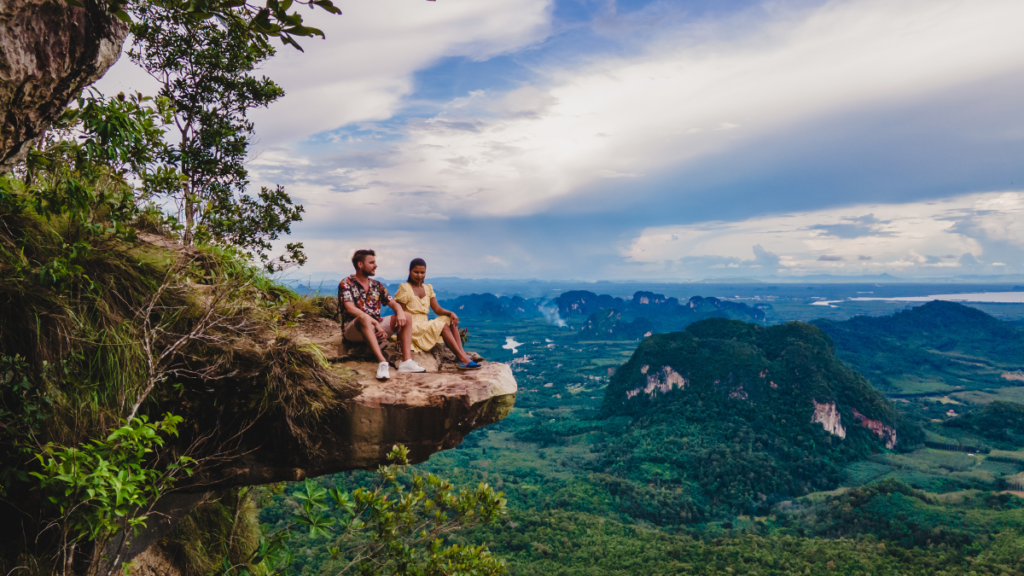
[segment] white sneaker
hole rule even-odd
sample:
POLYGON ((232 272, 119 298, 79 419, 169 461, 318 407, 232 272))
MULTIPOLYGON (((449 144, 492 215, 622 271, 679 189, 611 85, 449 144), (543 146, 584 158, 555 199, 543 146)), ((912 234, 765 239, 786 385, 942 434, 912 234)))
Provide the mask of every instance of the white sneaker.
POLYGON ((388 362, 381 362, 378 366, 376 377, 378 380, 385 381, 389 379, 389 367, 388 362))
POLYGON ((419 373, 426 372, 426 369, 419 365, 415 360, 409 359, 410 360, 403 361, 398 364, 398 371, 408 373, 419 373))

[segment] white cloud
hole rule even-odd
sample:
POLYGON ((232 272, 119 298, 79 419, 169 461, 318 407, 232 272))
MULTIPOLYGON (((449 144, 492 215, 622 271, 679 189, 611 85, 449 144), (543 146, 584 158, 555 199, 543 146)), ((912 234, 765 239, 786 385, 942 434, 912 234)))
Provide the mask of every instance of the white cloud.
MULTIPOLYGON (((548 32, 550 0, 522 0, 514 3, 497 0, 447 0, 438 3, 419 0, 337 0, 344 14, 336 17, 321 10, 301 11, 308 25, 324 30, 327 39, 312 38, 298 39, 305 52, 278 46, 278 53, 259 71, 278 82, 286 91, 286 97, 268 109, 252 112, 262 148, 272 148, 353 122, 390 118, 413 89, 413 74, 445 57, 459 56, 483 60, 542 40, 548 32)), ((158 85, 125 57, 97 85, 102 91, 135 90, 155 91, 158 85)))
POLYGON ((499 265, 504 267, 508 265, 504 259, 491 255, 485 256, 485 261, 490 264, 494 264, 499 265))
POLYGON ((496 0, 446 0, 442 2, 428 2, 420 0, 381 0, 365 1, 341 0, 342 16, 334 17, 318 12, 312 23, 325 32, 327 39, 303 41, 304 53, 283 49, 266 67, 266 74, 280 83, 287 92, 286 100, 273 108, 254 116, 263 145, 271 146, 358 121, 387 119, 393 115, 413 88, 412 75, 445 57, 462 56, 482 60, 529 45, 544 38, 548 32, 550 0, 526 0, 515 2, 496 0))
POLYGON ((532 214, 543 210, 554 200, 614 174, 641 174, 678 166, 784 131, 817 118, 912 101, 957 86, 1024 69, 1024 37, 1016 24, 1024 19, 1024 4, 1016 0, 992 0, 980 3, 951 0, 858 0, 832 3, 802 13, 779 9, 772 20, 753 22, 743 18, 676 30, 650 40, 646 52, 634 57, 597 59, 580 69, 551 68, 545 72, 547 82, 502 94, 475 94, 427 120, 406 126, 403 139, 390 149, 391 165, 347 171, 341 179, 355 192, 346 196, 345 204, 363 205, 385 195, 430 190, 432 210, 443 213, 468 211, 477 215, 532 214))
MULTIPOLYGON (((1024 192, 970 194, 943 200, 900 204, 871 204, 763 217, 740 222, 715 222, 692 225, 646 228, 621 254, 630 261, 662 266, 665 260, 678 260, 697 269, 689 271, 700 275, 701 269, 721 265, 760 267, 759 274, 824 272, 846 274, 872 274, 889 271, 917 274, 975 273, 986 260, 986 247, 993 243, 1012 247, 1017 254, 1024 256, 1024 235, 1014 235, 1008 240, 1003 226, 1016 230, 1024 229, 1024 192), (835 227, 857 221, 861 226, 857 234, 835 234, 835 227), (751 254, 752 245, 755 260, 740 261, 751 254)), ((1007 266, 1000 262, 989 262, 990 266, 1007 266)))

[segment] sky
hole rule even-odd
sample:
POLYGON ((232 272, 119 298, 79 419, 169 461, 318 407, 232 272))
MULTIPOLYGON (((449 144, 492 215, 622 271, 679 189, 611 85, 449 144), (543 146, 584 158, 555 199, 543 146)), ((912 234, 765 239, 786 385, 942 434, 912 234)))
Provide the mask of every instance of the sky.
MULTIPOLYGON (((1024 3, 1019 0, 859 0, 827 1, 629 0, 335 0, 344 15, 302 11, 327 39, 302 39, 304 53, 285 46, 259 71, 285 88, 285 98, 252 114, 257 134, 248 166, 254 186, 281 184, 307 211, 288 241, 303 241, 310 260, 300 273, 349 273, 354 249, 375 248, 382 278, 403 278, 412 257, 425 258, 429 276, 606 280, 888 274, 908 278, 1024 274, 1024 33, 1024 3)), ((105 94, 127 89, 155 93, 155 83, 124 56, 97 85, 105 94)))

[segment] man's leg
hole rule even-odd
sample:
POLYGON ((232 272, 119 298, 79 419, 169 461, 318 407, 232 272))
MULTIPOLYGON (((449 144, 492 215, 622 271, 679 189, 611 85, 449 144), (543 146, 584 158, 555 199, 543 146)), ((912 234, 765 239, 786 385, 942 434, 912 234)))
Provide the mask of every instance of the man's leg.
POLYGON ((367 343, 370 347, 379 362, 386 362, 378 342, 375 322, 370 317, 363 317, 359 319, 361 332, 367 343))

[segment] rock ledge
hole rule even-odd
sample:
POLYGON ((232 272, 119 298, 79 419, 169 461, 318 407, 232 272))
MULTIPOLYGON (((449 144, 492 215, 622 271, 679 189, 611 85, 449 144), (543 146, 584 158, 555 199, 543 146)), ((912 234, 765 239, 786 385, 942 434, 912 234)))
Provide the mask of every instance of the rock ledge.
POLYGON ((373 468, 386 462, 386 455, 395 444, 403 444, 409 448, 412 463, 424 462, 431 454, 457 446, 469 432, 504 419, 514 405, 517 385, 510 368, 504 364, 486 363, 480 370, 460 372, 399 373, 392 367, 390 381, 378 382, 375 378, 376 363, 358 362, 343 365, 356 373, 356 379, 363 389, 359 395, 344 402, 322 420, 322 430, 332 438, 324 441, 322 453, 314 458, 297 447, 280 445, 286 438, 272 438, 260 445, 240 447, 241 456, 231 458, 223 464, 200 472, 182 491, 203 491, 239 486, 298 480, 347 470, 373 468))

